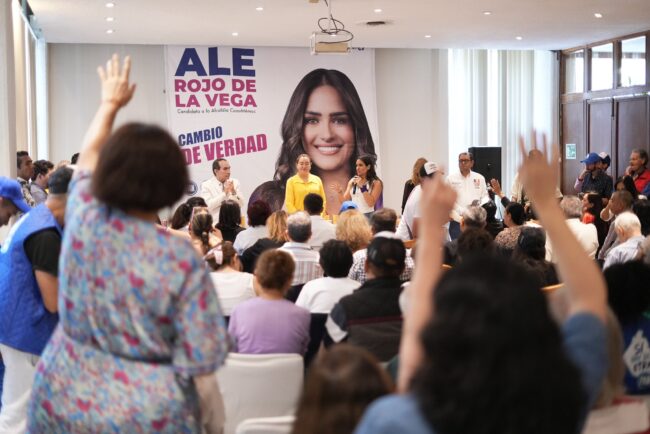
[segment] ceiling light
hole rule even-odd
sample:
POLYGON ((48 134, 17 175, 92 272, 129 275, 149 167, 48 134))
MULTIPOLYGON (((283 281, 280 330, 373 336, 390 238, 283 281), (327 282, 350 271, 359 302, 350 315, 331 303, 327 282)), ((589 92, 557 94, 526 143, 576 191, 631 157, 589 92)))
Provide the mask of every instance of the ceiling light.
POLYGON ((431 38, 433 36, 428 34, 423 37, 427 38, 431 38))
POLYGON ((523 38, 522 36, 516 36, 515 39, 520 41, 524 39, 523 38))
POLYGON ((113 29, 110 29, 106 30, 106 33, 109 34, 113 34, 114 32, 114 30, 113 29))
POLYGON ((603 14, 599 13, 594 13, 594 17, 597 18, 603 18, 603 14))
POLYGON ((112 22, 114 21, 114 17, 106 17, 106 21, 108 22, 112 22))
POLYGON ((373 12, 377 13, 381 13, 383 10, 379 8, 373 10, 375 11, 373 12))
POLYGON ((239 35, 239 33, 237 32, 232 32, 232 36, 236 36, 235 37, 239 35))
POLYGON ((261 6, 257 6, 259 7, 256 7, 256 11, 262 11, 265 9, 261 6))
POLYGON ((115 3, 109 2, 104 5, 108 8, 113 8, 115 5, 115 3))
POLYGON ((488 16, 492 14, 492 12, 490 11, 485 11, 484 10, 483 15, 488 16))

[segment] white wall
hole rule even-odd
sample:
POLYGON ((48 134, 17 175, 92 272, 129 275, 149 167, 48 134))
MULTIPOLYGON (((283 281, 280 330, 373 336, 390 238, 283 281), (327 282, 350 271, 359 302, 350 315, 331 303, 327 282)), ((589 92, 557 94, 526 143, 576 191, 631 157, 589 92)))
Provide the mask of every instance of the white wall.
MULTIPOLYGON (((380 151, 379 170, 385 186, 384 205, 399 210, 404 183, 410 176, 413 163, 420 156, 438 162, 447 162, 447 50, 428 50, 376 49, 376 77, 379 136, 376 140, 380 151)), ((134 99, 118 117, 117 124, 132 120, 136 120, 167 125, 164 75, 164 51, 163 46, 117 45, 51 44, 49 50, 50 157, 53 162, 68 159, 79 149, 85 131, 99 102, 96 68, 114 52, 121 55, 130 54, 135 60, 131 78, 139 86, 134 99)))
POLYGON ((50 151, 51 161, 69 160, 72 155, 79 150, 86 130, 99 104, 100 96, 96 69, 114 53, 129 55, 136 60, 131 73, 132 82, 137 83, 137 91, 133 99, 126 108, 120 111, 116 121, 116 125, 131 121, 142 121, 167 126, 164 74, 164 51, 162 46, 129 45, 49 44, 49 77, 50 151))

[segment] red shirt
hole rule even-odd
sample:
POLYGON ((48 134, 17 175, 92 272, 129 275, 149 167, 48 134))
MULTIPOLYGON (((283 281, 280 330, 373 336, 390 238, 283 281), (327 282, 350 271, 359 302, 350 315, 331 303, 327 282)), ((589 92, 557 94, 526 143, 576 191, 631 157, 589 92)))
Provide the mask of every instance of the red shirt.
POLYGON ((642 173, 634 177, 634 181, 636 189, 638 193, 642 193, 648 183, 650 183, 650 171, 646 168, 645 168, 642 173))

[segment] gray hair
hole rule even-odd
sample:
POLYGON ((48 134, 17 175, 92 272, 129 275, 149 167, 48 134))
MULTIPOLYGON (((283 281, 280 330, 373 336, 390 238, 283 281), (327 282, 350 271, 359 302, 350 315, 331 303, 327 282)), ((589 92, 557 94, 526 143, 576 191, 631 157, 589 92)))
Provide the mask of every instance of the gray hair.
POLYGON ((299 211, 287 217, 287 229, 288 235, 291 241, 303 243, 308 241, 311 235, 311 220, 309 215, 303 211, 299 211))
POLYGON ((463 222, 466 227, 472 227, 480 229, 484 228, 486 224, 487 212, 483 207, 476 205, 471 205, 462 213, 463 222))
POLYGON ((563 197, 560 203, 560 206, 564 214, 566 219, 577 218, 581 218, 582 214, 582 202, 577 196, 569 195, 563 197))
POLYGON ((615 228, 617 230, 621 230, 628 234, 633 231, 640 232, 641 228, 641 224, 639 219, 634 213, 630 212, 623 212, 617 216, 614 222, 615 228))

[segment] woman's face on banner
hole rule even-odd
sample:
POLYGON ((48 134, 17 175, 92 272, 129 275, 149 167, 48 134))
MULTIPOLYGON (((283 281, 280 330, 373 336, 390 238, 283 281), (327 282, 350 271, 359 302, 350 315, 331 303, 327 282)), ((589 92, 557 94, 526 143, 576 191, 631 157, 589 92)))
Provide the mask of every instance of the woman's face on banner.
POLYGON ((355 137, 350 117, 338 91, 333 86, 323 85, 314 89, 309 97, 304 117, 303 142, 305 151, 310 157, 313 163, 323 171, 333 171, 347 166, 355 146, 355 137))

